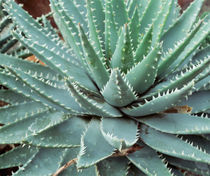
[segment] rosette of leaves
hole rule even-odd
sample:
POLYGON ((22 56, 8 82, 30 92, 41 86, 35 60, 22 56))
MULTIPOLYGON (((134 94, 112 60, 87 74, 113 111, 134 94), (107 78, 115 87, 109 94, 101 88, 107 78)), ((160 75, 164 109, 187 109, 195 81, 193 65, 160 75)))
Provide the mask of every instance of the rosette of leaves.
POLYGON ((0 54, 0 65, 4 67, 0 72, 0 82, 10 89, 0 91, 0 99, 10 104, 0 109, 0 123, 5 124, 0 129, 0 144, 20 144, 20 146, 0 156, 0 168, 19 166, 19 170, 12 175, 34 175, 38 176, 53 175, 118 176, 126 175, 130 176, 139 175, 159 176, 182 175, 181 169, 204 175, 209 175, 210 163, 210 130, 209 73, 210 63, 209 52, 210 46, 200 49, 200 45, 210 33, 209 14, 200 20, 196 20, 204 0, 197 0, 180 16, 176 0, 130 0, 126 1, 120 0, 51 0, 51 8, 56 22, 64 40, 60 38, 50 25, 44 27, 30 16, 12 0, 8 0, 3 5, 16 25, 13 35, 32 53, 47 65, 46 66, 22 60, 8 55, 0 54))

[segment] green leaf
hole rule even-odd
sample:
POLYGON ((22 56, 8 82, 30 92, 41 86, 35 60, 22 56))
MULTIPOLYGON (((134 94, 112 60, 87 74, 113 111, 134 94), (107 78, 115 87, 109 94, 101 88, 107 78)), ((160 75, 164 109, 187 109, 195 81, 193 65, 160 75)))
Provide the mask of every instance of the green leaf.
POLYGON ((168 162, 172 165, 177 166, 175 167, 181 168, 188 171, 204 176, 206 176, 210 175, 210 166, 208 164, 204 163, 189 161, 188 161, 181 159, 168 156, 165 156, 167 161, 168 162))
POLYGON ((148 115, 156 113, 159 113, 172 107, 179 103, 183 98, 184 97, 191 93, 191 90, 194 84, 193 82, 192 82, 187 85, 186 85, 181 89, 175 89, 174 91, 170 92, 168 91, 162 94, 162 95, 160 94, 156 97, 154 97, 150 100, 144 99, 145 103, 143 105, 142 103, 134 104, 133 106, 120 109, 126 114, 132 116, 141 116, 148 115), (157 105, 158 103, 158 106, 154 106, 155 104, 157 105))
MULTIPOLYGON (((45 48, 45 50, 47 45, 55 54, 56 52, 59 56, 61 52, 63 56, 60 62, 60 64, 62 59, 64 62, 71 58, 71 60, 76 62, 77 64, 78 62, 78 61, 70 55, 66 48, 63 44, 58 37, 55 41, 55 37, 53 41, 51 36, 50 38, 50 33, 43 27, 33 18, 17 4, 16 5, 15 1, 9 0, 4 4, 5 10, 6 8, 13 21, 17 23, 19 28, 21 28, 25 36, 33 41, 35 41, 42 45, 46 45, 45 48), (15 14, 18 13, 18 15, 15 14)), ((65 62, 68 64, 69 66, 69 62, 65 62)))
POLYGON ((210 63, 210 60, 207 58, 204 59, 200 61, 195 65, 191 64, 191 66, 183 71, 177 75, 176 75, 168 80, 157 85, 153 88, 149 90, 148 95, 148 97, 151 97, 152 95, 156 95, 159 93, 161 93, 168 90, 172 90, 178 88, 178 89, 182 88, 184 84, 188 84, 191 81, 199 74, 205 69, 209 67, 210 63))
POLYGON ((95 52, 88 40, 86 35, 83 30, 81 26, 79 24, 79 27, 81 39, 83 46, 84 51, 86 54, 86 61, 91 73, 91 76, 93 76, 93 78, 97 85, 100 89, 106 84, 109 78, 109 74, 102 62, 98 56, 95 52))
POLYGON ((77 0, 59 0, 59 2, 61 6, 64 10, 66 12, 67 16, 71 18, 71 19, 74 23, 76 26, 79 22, 84 29, 86 33, 88 31, 88 27, 87 22, 85 16, 86 18, 87 12, 87 8, 84 6, 86 5, 85 0, 75 1, 77 0))
POLYGON ((101 131, 104 137, 110 145, 111 145, 119 150, 121 150, 130 147, 135 144, 138 138, 138 126, 136 122, 130 119, 126 118, 102 118, 101 127, 101 131))
MULTIPOLYGON (((42 15, 40 18, 41 23, 42 22, 45 29, 47 31, 51 32, 50 38, 51 36, 53 41, 53 39, 59 39, 59 36, 55 28, 51 25, 51 21, 48 19, 47 18, 52 15, 51 12, 45 15, 42 15)), ((39 21, 39 18, 35 19, 39 21)))
MULTIPOLYGON (((34 100, 40 102, 46 106, 50 107, 49 106, 49 105, 54 108, 60 109, 59 108, 59 106, 57 106, 53 103, 45 98, 41 96, 27 85, 22 81, 23 80, 18 79, 17 75, 15 78, 12 74, 12 77, 10 71, 9 73, 4 70, 4 71, 0 72, 0 82, 7 87, 14 91, 24 95, 27 97, 29 97, 34 100)), ((65 113, 66 109, 63 108, 62 109, 65 113)))
POLYGON ((146 176, 146 174, 145 174, 138 168, 134 165, 133 164, 129 164, 128 173, 126 176, 146 176))
POLYGON ((50 48, 49 50, 49 46, 46 43, 44 44, 39 43, 39 39, 37 42, 33 40, 27 39, 23 37, 19 34, 17 32, 13 32, 17 39, 23 43, 29 50, 41 60, 48 65, 49 65, 50 68, 54 70, 61 75, 66 78, 70 78, 69 77, 75 81, 79 82, 82 85, 93 91, 97 90, 91 79, 89 77, 85 71, 80 68, 79 64, 70 59, 71 58, 72 58, 70 53, 68 53, 68 59, 66 60, 65 61, 63 55, 60 54, 61 51, 60 51, 56 53, 54 52, 54 48, 50 48))
POLYGON ((13 70, 12 73, 13 71, 18 78, 19 78, 35 92, 45 99, 51 103, 47 106, 50 106, 50 104, 53 104, 59 108, 57 109, 61 109, 65 112, 80 112, 78 113, 84 112, 84 109, 83 109, 78 105, 74 99, 70 94, 71 93, 63 89, 60 89, 56 87, 54 87, 46 83, 40 79, 34 77, 30 75, 26 74, 19 70, 13 70))
POLYGON ((100 130, 100 121, 96 119, 93 118, 90 123, 88 128, 84 134, 81 139, 81 143, 80 152, 78 156, 78 160, 77 165, 78 168, 85 168, 93 165, 112 155, 115 149, 115 148, 110 145, 104 138, 100 130), (100 149, 100 152, 96 152, 97 149, 100 149))
POLYGON ((47 115, 43 118, 36 118, 34 122, 32 122, 28 128, 28 132, 29 131, 26 136, 36 135, 48 129, 65 121, 69 118, 69 115, 65 114, 64 114, 61 112, 51 112, 47 114, 44 115, 47 115))
MULTIPOLYGON (((128 15, 129 19, 130 17, 131 19, 134 14, 136 10, 135 10, 138 6, 139 8, 139 2, 140 4, 139 0, 128 0, 127 3, 128 15)), ((138 15, 139 17, 139 14, 138 15)))
POLYGON ((117 107, 122 107, 127 105, 137 99, 137 98, 133 90, 129 84, 126 80, 122 75, 119 70, 120 69, 113 69, 111 72, 110 78, 109 80, 101 92, 106 101, 110 104, 117 107))
POLYGON ((42 65, 31 62, 18 58, 13 57, 8 55, 5 55, 0 53, 0 65, 6 67, 8 67, 12 69, 19 69, 23 71, 24 72, 29 73, 29 74, 43 77, 48 78, 56 78, 58 77, 58 73, 51 69, 47 66, 42 66, 42 65))
POLYGON ((125 3, 124 0, 111 0, 112 5, 113 9, 113 11, 116 27, 117 25, 117 31, 125 24, 128 22, 128 16, 125 3))
POLYGON ((0 100, 6 102, 10 104, 23 103, 23 102, 32 101, 30 98, 28 98, 21 94, 15 92, 11 90, 5 89, 0 89, 0 100))
POLYGON ((158 17, 155 19, 153 27, 152 44, 153 48, 156 44, 156 43, 160 43, 160 41, 163 31, 165 24, 166 21, 169 15, 172 4, 172 1, 170 0, 166 0, 162 2, 162 6, 159 11, 158 17))
POLYGON ((203 0, 196 0, 198 1, 194 1, 181 16, 170 28, 164 35, 162 38, 163 42, 163 51, 167 51, 169 48, 173 48, 175 43, 176 43, 184 38, 190 30, 193 24, 194 24, 201 7, 203 2, 203 0))
POLYGON ((138 45, 136 50, 134 54, 134 59, 136 63, 137 63, 141 62, 144 58, 149 52, 151 48, 149 47, 151 47, 152 35, 153 26, 151 25, 145 32, 145 34, 144 34, 139 42, 141 42, 138 45))
POLYGON ((142 13, 140 16, 141 17, 140 22, 141 26, 140 24, 140 32, 141 34, 145 34, 145 29, 149 27, 152 23, 153 24, 154 19, 157 18, 157 13, 160 11, 162 3, 162 0, 157 1, 151 0, 149 0, 144 6, 145 8, 144 12, 139 12, 142 13))
MULTIPOLYGON (((77 169, 76 164, 76 163, 68 167, 59 174, 59 176, 65 176, 69 175, 76 176, 98 176, 96 166, 95 164, 94 166, 82 169, 77 169)), ((61 165, 63 166, 64 165, 71 160, 75 159, 76 158, 79 151, 79 148, 70 148, 72 149, 67 149, 66 153, 65 154, 64 158, 61 165)))
POLYGON ((114 68, 120 68, 122 71, 126 73, 133 65, 133 55, 131 39, 129 26, 126 24, 125 24, 121 31, 120 35, 117 42, 116 48, 112 57, 111 62, 111 67, 114 68))
POLYGON ((0 108, 0 115, 2 118, 0 119, 0 123, 3 124, 8 124, 19 120, 27 116, 33 115, 35 113, 42 112, 49 109, 49 108, 43 105, 42 103, 30 101, 31 102, 26 102, 18 104, 5 106, 0 108))
POLYGON ((32 158, 38 153, 39 149, 35 147, 31 146, 19 146, 1 155, 0 156, 0 169, 9 168, 23 165, 24 164, 29 160, 32 158))
POLYGON ((80 106, 86 108, 86 109, 89 113, 89 114, 101 116, 106 117, 121 117, 122 115, 119 111, 107 103, 99 97, 95 96, 91 97, 92 96, 88 96, 88 94, 84 94, 76 84, 73 84, 69 85, 69 86, 71 94, 75 99, 80 106))
POLYGON ((188 44, 190 44, 192 39, 194 38, 197 33, 199 33, 199 37, 200 35, 201 37, 203 29, 201 32, 200 30, 202 25, 201 21, 199 22, 198 22, 191 32, 187 35, 186 36, 182 41, 177 42, 173 48, 173 51, 172 49, 170 50, 163 56, 161 61, 158 67, 158 75, 161 77, 166 77, 162 75, 164 75, 168 72, 172 72, 170 70, 171 63, 172 65, 180 55, 181 54, 183 54, 183 50, 187 47, 189 47, 188 44))
POLYGON ((109 158, 108 158, 102 161, 97 164, 97 169, 100 175, 107 176, 125 176, 127 175, 128 163, 129 162, 127 158, 125 157, 111 157, 109 158))
POLYGON ((69 175, 76 176, 98 176, 98 172, 95 165, 87 168, 81 169, 77 169, 76 165, 75 165, 71 166, 71 167, 64 170, 65 171, 58 175, 61 176, 65 176, 69 175))
MULTIPOLYGON (((61 32, 64 39, 67 43, 73 50, 76 55, 80 61, 82 61, 83 55, 80 38, 79 39, 79 34, 78 30, 76 26, 72 20, 71 16, 68 16, 68 15, 61 3, 51 0, 50 2, 52 11, 53 11, 54 18, 61 32)), ((71 0, 70 3, 72 3, 71 0)))
POLYGON ((27 175, 34 176, 44 176, 51 175, 56 172, 56 171, 60 166, 61 163, 64 156, 65 150, 63 149, 42 148, 41 148, 34 158, 29 162, 24 164, 14 175, 15 176, 29 176, 27 175))
POLYGON ((142 143, 137 143, 142 147, 141 149, 130 154, 127 157, 132 163, 147 175, 150 176, 158 175, 171 176, 171 175, 169 171, 164 163, 155 151, 142 143))
POLYGON ((178 0, 171 0, 172 2, 169 12, 166 22, 165 21, 163 32, 169 31, 168 30, 177 20, 180 15, 180 11, 181 9, 178 3, 178 0))
POLYGON ((8 125, 4 125, 4 126, 0 128, 0 138, 1 144, 4 144, 19 143, 24 140, 27 136, 32 135, 33 133, 33 131, 35 135, 37 131, 40 131, 46 127, 51 125, 53 124, 55 119, 53 119, 54 118, 62 118, 63 116, 56 112, 42 111, 44 112, 37 113, 31 116, 27 116, 22 118, 17 121, 15 121, 12 123, 8 125), (46 121, 49 120, 48 122, 51 123, 51 124, 47 124, 44 126, 39 126, 42 128, 36 127, 38 128, 31 129, 29 128, 32 124, 36 122, 37 118, 39 122, 40 117, 41 118, 46 119, 46 121), (51 122, 50 119, 52 115, 52 120, 51 122), (14 132, 15 130, 15 134, 14 132))
POLYGON ((60 74, 65 77, 70 77, 76 81, 81 82, 81 84, 88 88, 92 90, 96 90, 95 86, 90 79, 85 71, 81 69, 81 65, 79 61, 73 57, 60 40, 51 40, 48 36, 48 31, 41 27, 39 23, 38 23, 23 10, 13 1, 9 1, 9 4, 5 4, 5 7, 9 12, 15 22, 20 26, 13 33, 18 40, 25 46, 35 55, 41 60, 48 65, 54 70, 55 70, 60 74), (22 33, 18 33, 19 28, 23 28, 24 36, 23 38, 22 33), (15 15, 14 8, 18 11, 19 15, 15 15))
POLYGON ((206 91, 210 90, 210 83, 209 79, 210 81, 210 76, 205 76, 208 74, 206 74, 203 79, 199 80, 195 85, 195 90, 196 88, 195 92, 202 91, 206 91))
POLYGON ((34 136, 31 136, 26 139, 27 143, 29 143, 36 146, 47 147, 57 147, 61 148, 68 147, 76 147, 80 145, 80 139, 83 132, 86 127, 87 123, 88 122, 84 119, 77 117, 73 117, 75 116, 71 117, 67 120, 59 124, 55 125, 50 128, 49 128, 34 136))
POLYGON ((197 92, 192 94, 194 95, 192 95, 186 100, 180 103, 179 105, 186 105, 186 104, 191 107, 192 107, 192 113, 195 113, 204 112, 210 109, 210 91, 201 91, 197 92))
POLYGON ((150 1, 146 0, 142 0, 140 1, 138 0, 139 8, 139 13, 140 15, 138 16, 143 17, 146 12, 149 5, 151 1, 149 0, 150 1))
POLYGON ((103 53, 102 49, 105 49, 104 42, 103 42, 105 38, 104 34, 105 28, 105 22, 104 24, 105 19, 105 15, 101 0, 86 0, 87 10, 87 16, 89 31, 90 42, 92 42, 92 45, 95 51, 101 60, 102 58, 103 60, 103 53))
MULTIPOLYGON (((140 25, 139 20, 140 22, 139 18, 140 20, 139 13, 137 7, 137 5, 134 10, 133 15, 128 25, 129 25, 130 32, 131 34, 130 33, 130 38, 132 42, 132 46, 134 51, 135 51, 140 41, 139 40, 140 35, 139 33, 140 29, 140 25)), ((135 2, 134 0, 133 2, 135 2)))
MULTIPOLYGON (((180 67, 182 67, 186 59, 192 55, 195 50, 198 49, 198 48, 202 43, 208 36, 210 33, 210 29, 209 31, 210 25, 210 13, 203 21, 202 25, 198 32, 195 35, 190 42, 186 47, 184 50, 172 65, 171 68, 173 68, 173 70, 178 69, 180 67)), ((207 57, 209 57, 208 55, 207 57)))
POLYGON ((206 139, 203 137, 199 135, 182 135, 181 137, 185 140, 186 140, 191 143, 195 146, 198 146, 203 150, 210 154, 210 147, 209 149, 210 141, 207 139, 206 139))
POLYGON ((152 49, 150 53, 140 62, 136 65, 127 73, 125 77, 134 89, 136 92, 141 93, 145 92, 154 82, 157 74, 157 66, 159 59, 158 53, 159 51, 159 46, 156 46, 156 47, 152 49))
POLYGON ((192 115, 188 114, 181 114, 175 113, 177 114, 162 114, 146 117, 139 118, 136 120, 147 125, 159 131, 167 133, 178 134, 201 134, 210 133, 210 119, 192 115))
POLYGON ((203 58, 209 57, 210 50, 210 46, 207 46, 207 47, 200 49, 192 58, 192 62, 195 63, 196 63, 197 60, 200 60, 198 61, 203 60, 203 58))
MULTIPOLYGON (((113 9, 112 4, 112 0, 106 0, 105 5, 105 50, 106 56, 105 54, 106 60, 110 60, 115 50, 118 37, 117 31, 114 19, 113 9)), ((109 65, 109 62, 107 61, 108 62, 107 64, 109 65)))
POLYGON ((193 146, 189 143, 180 139, 173 135, 164 133, 157 131, 156 130, 144 125, 141 125, 141 129, 140 137, 143 141, 145 143, 149 146, 155 150, 168 155, 187 160, 194 161, 198 161, 204 163, 210 164, 210 155, 203 151, 193 146))

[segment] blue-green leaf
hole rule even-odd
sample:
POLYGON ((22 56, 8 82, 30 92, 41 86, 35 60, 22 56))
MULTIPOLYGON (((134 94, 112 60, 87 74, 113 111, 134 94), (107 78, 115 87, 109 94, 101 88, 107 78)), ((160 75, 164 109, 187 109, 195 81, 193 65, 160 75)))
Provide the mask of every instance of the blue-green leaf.
POLYGON ((134 49, 135 51, 137 47, 140 41, 139 42, 140 35, 139 30, 140 32, 140 24, 139 20, 140 22, 139 18, 140 20, 138 9, 139 8, 135 7, 132 18, 131 19, 128 25, 129 25, 130 32, 131 34, 130 33, 130 38, 132 42, 133 51, 134 49))
POLYGON ((29 102, 21 103, 18 104, 5 106, 0 108, 0 117, 1 115, 0 122, 2 124, 8 124, 19 120, 27 116, 33 115, 33 114, 44 111, 48 109, 50 109, 49 108, 45 106, 41 103, 32 101, 29 102))
POLYGON ((106 84, 109 78, 109 74, 102 62, 98 56, 88 40, 88 39, 81 26, 79 24, 79 27, 80 35, 83 46, 84 51, 86 55, 86 62, 88 66, 91 73, 91 76, 93 76, 93 78, 97 85, 100 89, 106 84))
POLYGON ((139 146, 140 144, 141 149, 130 154, 127 157, 132 163, 147 175, 150 176, 158 175, 171 176, 170 172, 169 171, 164 163, 155 151, 144 144, 142 143, 138 143, 139 146))
POLYGON ((91 166, 112 155, 115 149, 115 148, 110 145, 104 138, 100 130, 100 121, 96 119, 93 118, 90 123, 88 128, 84 134, 81 139, 81 145, 80 152, 78 156, 78 160, 77 165, 78 168, 83 168, 91 166), (100 152, 96 152, 97 149, 100 149, 100 152))
POLYGON ((156 46, 156 47, 152 49, 150 53, 140 62, 136 65, 126 74, 126 78, 136 92, 141 93, 145 92, 154 82, 157 74, 157 66, 159 59, 158 53, 159 51, 159 46, 156 46))
POLYGON ((206 90, 208 91, 201 91, 193 93, 187 100, 181 102, 179 105, 187 105, 191 107, 192 107, 192 113, 195 113, 204 112, 210 109, 210 91, 206 90))
POLYGON ((162 38, 163 42, 163 50, 166 51, 170 48, 174 48, 174 44, 183 39, 190 30, 193 24, 194 24, 201 7, 203 0, 197 0, 193 2, 176 22, 170 28, 164 35, 162 38))
POLYGON ((175 113, 177 114, 172 114, 168 113, 170 114, 162 114, 146 117, 138 118, 137 121, 141 122, 153 128, 162 132, 176 134, 201 134, 210 133, 210 119, 197 116, 195 116, 188 114, 183 114, 175 113))
POLYGON ((114 68, 119 68, 124 72, 126 73, 133 65, 133 53, 131 39, 129 26, 126 24, 125 24, 121 31, 120 35, 117 42, 116 48, 112 57, 111 62, 111 67, 114 68))
POLYGON ((51 175, 56 172, 56 171, 60 166, 61 163, 64 156, 65 150, 63 149, 42 148, 41 148, 34 158, 33 157, 32 161, 25 163, 24 164, 14 175, 15 176, 44 176, 51 175))
POLYGON ((101 0, 86 0, 87 16, 89 30, 89 34, 90 42, 92 42, 92 45, 95 51, 101 60, 103 59, 103 49, 105 49, 104 42, 105 23, 104 24, 105 18, 105 14, 103 9, 101 0))
POLYGON ((29 161, 27 160, 29 160, 38 153, 39 149, 35 147, 31 146, 19 146, 1 155, 0 156, 0 169, 7 168, 9 168, 23 165, 29 161))
MULTIPOLYGON (((157 0, 153 1, 155 0, 149 0, 144 6, 145 8, 143 14, 141 15, 140 24, 141 24, 140 27, 140 32, 141 34, 145 34, 145 29, 149 27, 149 25, 151 25, 153 23, 154 19, 158 18, 157 17, 157 13, 160 11, 162 3, 163 3, 162 0, 156 1, 157 0)), ((141 11, 140 13, 142 13, 141 11)))
POLYGON ((175 136, 170 134, 164 133, 157 131, 156 130, 144 125, 141 125, 141 129, 140 137, 143 141, 145 143, 155 150, 168 155, 184 159, 192 161, 198 161, 204 163, 210 164, 210 154, 208 154, 205 152, 195 147, 189 143, 180 139, 175 136))
POLYGON ((70 92, 66 91, 67 90, 57 88, 47 84, 40 79, 24 73, 22 71, 18 70, 12 70, 18 78, 19 78, 26 84, 35 92, 48 101, 49 101, 59 107, 61 107, 58 109, 63 109, 64 112, 68 112, 66 111, 69 110, 69 112, 77 112, 81 113, 83 111, 84 113, 84 108, 82 111, 82 108, 76 103, 74 99, 70 94, 70 92))
POLYGON ((22 118, 23 119, 18 119, 18 121, 14 121, 14 122, 8 125, 6 125, 0 128, 0 138, 1 144, 15 143, 19 143, 29 136, 34 134, 34 135, 38 132, 43 130, 44 129, 48 126, 52 125, 57 120, 62 120, 63 116, 59 113, 58 112, 42 111, 44 112, 37 113, 31 116, 27 116, 22 118), (38 126, 35 128, 34 126, 31 130, 30 127, 32 124, 37 122, 42 119, 46 120, 47 124, 43 124, 43 126, 38 126), (15 130, 15 134, 14 132, 15 130))
POLYGON ((120 150, 130 147, 134 144, 135 144, 138 138, 138 126, 136 122, 130 119, 126 118, 102 118, 101 127, 101 131, 104 137, 107 141, 110 144, 116 148, 120 150))
POLYGON ((115 21, 117 28, 118 31, 123 25, 127 23, 128 19, 128 16, 126 8, 125 1, 123 0, 113 0, 111 1, 113 8, 113 12, 115 21))
POLYGON ((181 89, 177 90, 177 89, 171 92, 168 91, 163 94, 164 95, 159 94, 157 97, 153 97, 151 100, 147 101, 147 99, 143 100, 145 101, 144 105, 143 103, 139 103, 130 107, 122 108, 122 111, 126 114, 132 116, 141 116, 148 115, 156 113, 159 113, 172 107, 179 103, 183 98, 185 96, 186 96, 191 93, 191 90, 194 84, 193 82, 192 82, 187 85, 186 85, 181 89), (156 104, 158 104, 158 106, 153 106, 156 104))
POLYGON ((128 163, 129 162, 127 158, 125 157, 111 157, 109 158, 108 158, 102 161, 97 164, 97 169, 100 175, 107 176, 125 176, 127 175, 128 163))
MULTIPOLYGON (((51 5, 51 8, 54 13, 53 14, 57 25, 58 25, 64 39, 67 43, 73 50, 77 57, 82 61, 83 53, 82 54, 81 42, 79 37, 79 33, 77 28, 72 19, 63 8, 62 3, 57 2, 57 1, 52 0, 50 1, 51 5)), ((72 3, 71 0, 70 3, 72 3)))
POLYGON ((210 166, 208 164, 204 163, 189 161, 173 157, 167 156, 165 156, 167 161, 168 162, 172 165, 177 166, 175 167, 181 168, 188 171, 204 176, 206 176, 210 175, 210 166))
POLYGON ((36 146, 47 147, 63 147, 61 148, 68 147, 76 147, 80 145, 80 139, 82 134, 86 127, 87 123, 88 122, 84 119, 77 117, 70 117, 69 119, 61 123, 51 127, 34 136, 30 136, 26 139, 27 143, 29 143, 36 146))
POLYGON ((117 107, 122 107, 127 105, 137 99, 137 97, 134 92, 133 89, 121 74, 119 70, 120 69, 113 69, 111 72, 110 78, 109 80, 101 92, 106 101, 110 104, 117 107))
POLYGON ((5 89, 0 89, 0 100, 8 103, 11 104, 21 103, 29 101, 34 101, 32 100, 29 98, 28 98, 21 94, 15 92, 11 90, 5 89))
POLYGON ((113 54, 115 50, 118 37, 117 31, 114 19, 112 3, 111 4, 112 0, 106 0, 105 5, 105 54, 106 54, 105 56, 107 61, 106 61, 109 66, 109 61, 113 54))
POLYGON ((88 111, 87 114, 92 114, 105 117, 121 117, 122 115, 117 109, 107 103, 103 100, 100 99, 100 96, 94 96, 92 97, 87 95, 80 91, 80 88, 75 84, 71 84, 73 85, 69 85, 70 90, 71 94, 75 99, 78 104, 82 107, 83 107, 88 111))

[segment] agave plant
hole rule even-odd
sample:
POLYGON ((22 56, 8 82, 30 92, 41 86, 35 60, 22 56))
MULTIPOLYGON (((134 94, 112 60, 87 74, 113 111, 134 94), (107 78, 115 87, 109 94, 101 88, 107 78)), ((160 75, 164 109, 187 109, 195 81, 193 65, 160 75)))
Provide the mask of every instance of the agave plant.
POLYGON ((203 175, 210 175, 210 121, 209 117, 210 109, 210 87, 209 76, 210 60, 209 56, 210 46, 200 49, 200 45, 206 38, 210 32, 210 14, 205 15, 201 20, 198 16, 203 0, 197 0, 180 16, 176 0, 109 0, 50 0, 51 7, 55 21, 62 35, 62 40, 50 25, 44 26, 36 21, 12 0, 6 0, 3 5, 16 26, 12 33, 17 40, 38 58, 46 64, 45 66, 23 60, 17 57, 0 54, 0 82, 9 89, 0 90, 0 99, 9 104, 0 109, 0 123, 5 125, 0 128, 0 144, 20 144, 16 148, 0 156, 0 168, 6 168, 18 166, 19 170, 12 175, 17 176, 72 175, 99 176, 120 176, 124 175, 133 176, 140 175, 159 176, 182 175, 181 169, 203 175))

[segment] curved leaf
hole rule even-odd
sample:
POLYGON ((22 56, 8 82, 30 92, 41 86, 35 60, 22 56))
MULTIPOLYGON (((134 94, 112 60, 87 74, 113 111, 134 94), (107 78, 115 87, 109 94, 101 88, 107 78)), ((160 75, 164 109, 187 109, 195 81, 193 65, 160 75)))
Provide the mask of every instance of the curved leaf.
POLYGON ((164 163, 155 151, 142 143, 138 143, 142 148, 139 150, 135 152, 128 155, 127 158, 137 167, 147 175, 150 176, 158 175, 171 176, 171 175, 169 171, 164 163))
POLYGON ((177 113, 175 114, 161 114, 152 116, 144 117, 136 119, 136 120, 145 124, 159 131, 167 133, 178 134, 205 134, 210 133, 210 119, 208 118, 203 118, 198 116, 194 116, 189 114, 181 114, 177 113))
POLYGON ((101 131, 104 137, 107 141, 110 144, 114 147, 120 150, 130 147, 134 144, 135 144, 138 138, 138 126, 136 122, 132 120, 124 118, 102 118, 101 127, 101 131))
POLYGON ((182 88, 182 89, 177 90, 177 88, 175 91, 171 92, 168 91, 162 95, 159 94, 158 97, 153 97, 153 99, 149 101, 148 102, 145 98, 145 104, 139 103, 135 106, 134 105, 130 107, 120 109, 126 114, 132 116, 140 116, 149 115, 151 114, 163 112, 165 110, 166 110, 182 101, 183 97, 186 96, 191 93, 192 92, 190 92, 194 84, 193 82, 190 83, 182 88), (157 105, 158 103, 158 106, 154 106, 155 104, 157 105))
POLYGON ((129 84, 122 75, 119 70, 120 69, 113 69, 111 72, 110 78, 109 80, 101 92, 106 101, 110 104, 117 107, 122 107, 127 105, 137 99, 137 97, 129 84))
POLYGON ((68 147, 78 147, 80 144, 80 139, 82 134, 86 127, 87 123, 84 119, 77 117, 70 117, 69 119, 59 124, 52 126, 52 127, 45 130, 34 136, 30 136, 26 139, 24 140, 31 144, 35 146, 46 147, 57 147, 61 148, 68 147))
POLYGON ((97 169, 100 175, 105 176, 125 176, 127 175, 128 163, 129 162, 127 158, 125 157, 111 157, 109 158, 108 158, 102 161, 97 164, 97 169))
POLYGON ((19 146, 1 155, 0 156, 0 169, 9 168, 24 165, 26 163, 38 153, 39 149, 35 147, 31 146, 19 146))
POLYGON ((77 165, 78 168, 85 168, 93 165, 112 155, 115 149, 115 148, 110 145, 104 138, 100 130, 100 121, 96 119, 93 118, 90 123, 89 126, 86 131, 82 136, 81 141, 81 145, 80 152, 78 156, 78 160, 77 165), (97 149, 100 149, 100 152, 96 152, 97 149))
POLYGON ((198 161, 204 163, 210 164, 210 154, 207 153, 195 147, 189 143, 180 139, 173 135, 160 132, 147 126, 141 125, 141 131, 140 136, 143 141, 153 149, 165 154, 179 158, 192 161, 198 161))
POLYGON ((65 152, 65 149, 59 149, 45 148, 41 148, 34 158, 29 162, 24 164, 15 174, 12 175, 17 176, 29 176, 27 175, 36 176, 45 176, 53 174, 60 166, 62 160, 65 152))

